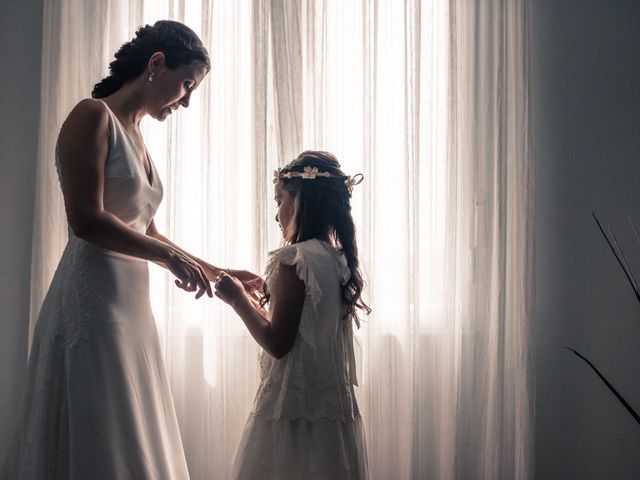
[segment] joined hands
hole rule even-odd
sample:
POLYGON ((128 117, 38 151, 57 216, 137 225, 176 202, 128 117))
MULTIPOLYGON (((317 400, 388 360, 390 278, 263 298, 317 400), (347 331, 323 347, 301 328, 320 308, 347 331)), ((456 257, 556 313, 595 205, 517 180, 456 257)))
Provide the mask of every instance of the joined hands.
POLYGON ((210 297, 214 297, 210 282, 218 282, 223 275, 233 279, 241 292, 245 293, 252 302, 257 304, 264 282, 261 276, 246 270, 220 269, 202 260, 190 257, 179 251, 174 250, 165 266, 177 277, 175 281, 176 286, 188 292, 197 292, 195 298, 199 300, 205 293, 210 297))

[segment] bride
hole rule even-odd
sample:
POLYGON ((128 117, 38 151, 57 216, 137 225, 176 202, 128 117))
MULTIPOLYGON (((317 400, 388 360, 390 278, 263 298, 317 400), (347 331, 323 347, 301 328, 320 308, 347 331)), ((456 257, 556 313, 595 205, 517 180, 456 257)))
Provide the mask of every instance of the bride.
MULTIPOLYGON (((177 286, 199 297, 212 294, 209 281, 222 271, 184 251, 157 231, 153 218, 163 195, 162 183, 146 149, 138 125, 146 114, 161 122, 181 107, 188 107, 191 96, 210 70, 209 56, 199 37, 185 25, 171 21, 160 21, 140 28, 133 39, 117 51, 108 76, 94 86, 91 99, 82 100, 69 114, 60 131, 56 151, 56 163, 69 224, 69 239, 38 317, 30 356, 27 386, 14 442, 8 454, 1 477, 13 479, 188 479, 189 476, 149 298, 148 261, 159 264, 175 274, 177 286)), ((260 281, 247 272, 230 271, 250 289, 252 281, 260 281)))

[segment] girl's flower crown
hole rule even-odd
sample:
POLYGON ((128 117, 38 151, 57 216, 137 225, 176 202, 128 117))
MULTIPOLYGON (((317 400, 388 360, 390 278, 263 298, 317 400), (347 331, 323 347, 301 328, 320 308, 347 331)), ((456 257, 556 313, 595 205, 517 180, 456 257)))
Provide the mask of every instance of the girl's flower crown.
POLYGON ((360 173, 353 176, 335 175, 328 172, 319 171, 318 167, 305 166, 302 172, 292 171, 284 171, 280 168, 274 171, 273 184, 277 183, 279 180, 284 179, 300 178, 304 180, 312 180, 318 177, 335 178, 339 178, 344 179, 344 183, 350 195, 351 194, 354 186, 360 184, 365 177, 360 173))

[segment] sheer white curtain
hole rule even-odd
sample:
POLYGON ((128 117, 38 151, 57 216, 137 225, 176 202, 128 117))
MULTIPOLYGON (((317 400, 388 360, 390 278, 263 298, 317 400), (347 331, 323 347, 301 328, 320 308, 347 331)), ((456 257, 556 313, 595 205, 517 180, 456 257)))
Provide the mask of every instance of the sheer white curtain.
MULTIPOLYGON (((367 300, 374 310, 359 332, 359 400, 367 428, 371 468, 376 478, 533 478, 533 389, 531 331, 532 174, 528 140, 527 25, 525 1, 393 0, 350 2, 335 0, 209 0, 148 2, 63 0, 45 3, 42 105, 37 205, 32 272, 32 324, 65 242, 64 214, 53 166, 53 146, 64 114, 100 79, 118 45, 132 36, 136 26, 166 17, 183 21, 200 34, 212 57, 212 70, 187 109, 162 124, 145 121, 145 140, 165 184, 165 200, 156 220, 160 230, 187 249, 216 263, 261 271, 268 251, 280 245, 272 198, 271 171, 305 149, 325 149, 335 153, 348 173, 363 172, 366 181, 354 191, 353 203, 363 264, 368 283, 367 300)), ((231 312, 215 300, 196 300, 173 287, 166 273, 152 265, 152 302, 161 335, 190 471, 193 479, 225 478, 257 385, 257 347, 231 312)))

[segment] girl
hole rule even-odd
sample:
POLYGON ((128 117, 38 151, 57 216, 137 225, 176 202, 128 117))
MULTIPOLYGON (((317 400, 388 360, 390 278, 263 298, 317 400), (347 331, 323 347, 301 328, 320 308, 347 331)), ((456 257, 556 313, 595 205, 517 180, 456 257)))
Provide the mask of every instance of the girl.
POLYGON ((260 361, 261 382, 234 461, 232 479, 367 479, 368 472, 364 430, 353 388, 357 383, 353 350, 352 323, 358 324, 357 310, 371 311, 361 298, 364 283, 360 272, 350 201, 352 187, 362 180, 361 174, 355 179, 344 174, 334 156, 326 152, 306 151, 285 167, 274 172, 275 198, 278 208, 276 219, 282 229, 284 247, 271 253, 260 303, 254 302, 238 280, 223 273, 215 280, 215 293, 235 310, 263 350, 260 361), (268 313, 262 308, 267 302, 270 306, 268 313))

